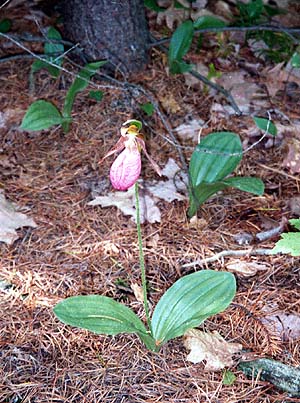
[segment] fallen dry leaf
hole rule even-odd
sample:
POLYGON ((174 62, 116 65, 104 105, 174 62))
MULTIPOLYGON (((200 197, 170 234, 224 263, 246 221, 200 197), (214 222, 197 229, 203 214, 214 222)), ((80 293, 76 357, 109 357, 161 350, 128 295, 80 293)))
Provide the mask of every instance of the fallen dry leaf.
POLYGON ((236 273, 240 274, 245 277, 249 277, 254 275, 259 271, 264 271, 268 269, 268 267, 264 264, 257 263, 253 262, 249 262, 237 260, 234 260, 226 265, 227 269, 236 273))
POLYGON ((207 10, 203 10, 207 3, 207 0, 196 0, 192 5, 192 10, 189 1, 183 0, 178 0, 179 3, 185 7, 183 8, 179 8, 175 6, 174 1, 171 2, 163 0, 161 0, 157 3, 162 7, 169 7, 164 11, 157 13, 157 25, 163 24, 165 19, 167 27, 171 30, 177 25, 189 18, 195 20, 200 17, 200 15, 204 12, 207 14, 212 14, 207 10))
MULTIPOLYGON (((268 108, 269 104, 267 99, 267 95, 260 86, 253 82, 246 80, 247 74, 244 70, 240 69, 241 70, 222 74, 222 76, 216 79, 216 82, 230 92, 240 110, 245 113, 255 110, 260 110, 263 106, 268 108)), ((230 112, 230 109, 226 109, 230 112)))
MULTIPOLYGON (((267 68, 261 73, 265 78, 264 82, 267 87, 270 97, 274 97, 279 90, 283 90, 286 82, 294 82, 300 85, 300 78, 289 68, 284 68, 285 62, 281 62, 274 67, 270 69, 271 68, 267 68)), ((293 69, 296 70, 298 69, 293 69)))
POLYGON ((276 333, 281 337, 283 341, 296 340, 300 338, 300 315, 292 314, 287 314, 283 312, 277 312, 276 315, 268 315, 261 319, 263 323, 271 332, 276 333))
POLYGON ((132 283, 131 286, 131 288, 137 301, 142 303, 144 302, 143 289, 143 288, 136 283, 132 283))
POLYGON ((199 132, 202 128, 207 127, 202 119, 198 119, 192 118, 189 122, 179 125, 175 130, 179 138, 183 140, 191 140, 197 142, 198 142, 199 132))
POLYGON ((14 205, 5 199, 4 195, 0 192, 0 242, 4 242, 10 245, 18 238, 18 234, 15 230, 22 227, 26 226, 35 227, 37 226, 33 219, 29 218, 24 214, 16 211, 16 209, 14 205))
POLYGON ((159 100, 164 109, 169 113, 175 114, 181 110, 181 107, 172 94, 168 94, 168 95, 159 97, 159 100))
POLYGON ((291 173, 294 174, 300 173, 300 140, 297 138, 291 138, 287 140, 288 147, 288 151, 286 156, 282 164, 284 168, 288 168, 291 173))
MULTIPOLYGON (((126 191, 118 192, 110 192, 105 196, 98 196, 93 200, 88 203, 88 205, 95 206, 100 205, 101 207, 105 207, 116 206, 120 210, 126 215, 132 216, 133 220, 136 222, 135 194, 134 186, 133 186, 126 191)), ((145 223, 147 221, 151 223, 160 222, 161 218, 161 214, 159 209, 156 205, 154 200, 150 196, 146 195, 144 197, 140 197, 140 217, 141 223, 145 223)))
POLYGON ((187 357, 188 360, 194 363, 198 363, 204 360, 206 361, 205 368, 206 371, 216 371, 233 365, 233 355, 241 351, 243 346, 237 343, 227 343, 218 332, 206 333, 196 329, 191 329, 185 333, 184 345, 187 349, 191 350, 187 357))

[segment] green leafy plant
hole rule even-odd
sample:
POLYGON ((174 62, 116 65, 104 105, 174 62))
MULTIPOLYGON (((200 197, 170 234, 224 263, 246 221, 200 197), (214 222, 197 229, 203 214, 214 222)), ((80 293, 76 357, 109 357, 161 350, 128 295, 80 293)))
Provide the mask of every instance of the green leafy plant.
POLYGON ((52 103, 48 101, 39 100, 32 103, 26 113, 22 121, 21 128, 22 129, 30 131, 36 131, 46 129, 55 125, 61 125, 66 134, 69 130, 70 124, 72 121, 71 112, 76 96, 88 86, 90 79, 102 65, 106 63, 105 61, 98 61, 86 65, 79 73, 72 84, 67 93, 66 96, 62 112, 52 103))
POLYGON ((53 76, 51 77, 58 78, 60 71, 59 67, 63 64, 64 45, 56 42, 52 42, 53 40, 58 41, 62 39, 61 34, 53 27, 49 27, 47 34, 47 39, 50 41, 45 43, 44 50, 44 60, 35 60, 31 67, 31 71, 30 80, 33 80, 33 75, 42 69, 46 69, 53 76), (49 60, 52 64, 47 63, 49 60))
POLYGON ((182 60, 183 58, 189 50, 193 39, 194 29, 193 21, 187 20, 180 25, 175 31, 172 36, 170 43, 168 55, 168 60, 171 74, 175 74, 187 72, 191 70, 193 66, 190 64, 188 64, 182 60))
POLYGON ((188 213, 189 217, 195 215, 200 205, 204 203, 207 199, 218 192, 227 188, 232 187, 258 195, 262 195, 264 190, 264 184, 260 179, 252 177, 242 177, 238 176, 232 177, 228 177, 236 168, 242 158, 242 146, 239 136, 231 132, 215 132, 206 136, 196 147, 191 158, 189 168, 189 208, 188 213))
MULTIPOLYGON (((263 41, 267 46, 267 48, 263 47, 261 49, 258 53, 264 55, 274 62, 287 61, 292 55, 294 48, 294 44, 289 35, 283 32, 275 32, 267 30, 265 31, 262 30, 258 31, 254 29, 253 31, 249 31, 246 35, 246 39, 254 38, 257 41, 263 41)), ((253 0, 246 3, 242 2, 237 2, 237 6, 239 15, 232 24, 239 26, 253 26, 265 24, 269 24, 272 17, 281 14, 285 14, 284 10, 277 7, 266 4, 264 4, 263 0, 253 0)))
POLYGON ((290 224, 298 231, 294 232, 289 232, 281 234, 281 238, 276 244, 272 251, 274 254, 281 253, 288 253, 292 255, 293 256, 300 256, 300 219, 292 219, 288 221, 290 222, 290 224))
POLYGON ((111 182, 116 189, 126 190, 135 182, 137 234, 138 235, 139 255, 144 307, 147 323, 147 327, 131 309, 109 297, 98 295, 77 296, 68 298, 58 303, 54 308, 54 313, 63 323, 86 329, 98 334, 115 335, 121 333, 134 333, 141 339, 149 350, 157 352, 162 345, 171 339, 181 336, 189 329, 200 325, 205 319, 222 311, 231 303, 236 291, 235 277, 232 273, 209 270, 205 270, 187 275, 176 281, 163 295, 158 302, 153 312, 152 319, 150 316, 147 295, 146 272, 142 244, 139 197, 137 180, 140 173, 140 149, 145 152, 154 168, 159 172, 153 160, 148 156, 144 142, 140 135, 141 121, 128 120, 129 127, 122 127, 120 139, 116 145, 106 156, 112 155, 119 150, 123 150, 112 165, 110 173, 111 182))
POLYGON ((148 115, 146 116, 152 116, 153 113, 155 108, 154 109, 154 105, 150 102, 146 102, 148 103, 140 104, 140 108, 148 115))
MULTIPOLYGON (((168 57, 168 61, 171 74, 178 74, 187 72, 193 70, 193 65, 187 63, 183 61, 183 57, 187 54, 191 46, 196 30, 201 29, 217 28, 226 26, 225 22, 215 17, 209 16, 200 16, 197 20, 193 22, 189 20, 185 21, 176 29, 172 35, 169 48, 168 57)), ((201 43, 201 34, 199 40, 201 43)))

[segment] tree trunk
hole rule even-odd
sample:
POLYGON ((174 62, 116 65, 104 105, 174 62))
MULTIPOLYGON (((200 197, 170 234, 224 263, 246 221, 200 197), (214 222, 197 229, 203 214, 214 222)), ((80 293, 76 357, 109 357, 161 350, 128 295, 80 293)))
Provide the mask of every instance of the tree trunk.
POLYGON ((145 17, 143 0, 63 0, 62 8, 64 17, 65 36, 75 43, 79 43, 84 50, 90 61, 101 60, 105 59, 108 60, 107 66, 110 70, 128 73, 139 71, 144 68, 147 62, 147 50, 146 46, 149 41, 149 37, 147 25, 145 17))

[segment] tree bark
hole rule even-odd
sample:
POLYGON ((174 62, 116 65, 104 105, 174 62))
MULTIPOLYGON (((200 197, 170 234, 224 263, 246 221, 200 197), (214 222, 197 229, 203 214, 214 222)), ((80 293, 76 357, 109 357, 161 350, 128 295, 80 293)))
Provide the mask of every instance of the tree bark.
POLYGON ((64 18, 65 36, 75 43, 79 43, 88 57, 90 61, 101 60, 105 59, 108 60, 107 67, 111 70, 127 73, 139 71, 144 68, 147 62, 147 44, 149 41, 149 36, 146 19, 143 0, 63 0, 62 9, 64 18))

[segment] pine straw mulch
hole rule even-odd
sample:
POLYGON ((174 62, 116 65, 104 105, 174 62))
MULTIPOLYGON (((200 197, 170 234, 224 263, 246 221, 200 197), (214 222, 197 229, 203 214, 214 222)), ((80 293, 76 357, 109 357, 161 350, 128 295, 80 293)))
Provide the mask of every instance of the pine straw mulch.
MULTIPOLYGON (((136 229, 134 223, 113 207, 104 209, 87 205, 94 193, 109 190, 108 175, 110 160, 99 167, 98 162, 118 138, 118 129, 125 120, 134 116, 125 96, 118 90, 106 91, 104 102, 96 104, 83 95, 75 102, 72 129, 66 136, 56 129, 38 133, 26 133, 18 129, 23 113, 34 99, 45 98, 61 104, 65 92, 43 72, 39 73, 35 96, 29 96, 27 82, 30 66, 28 61, 7 63, 2 69, 1 110, 11 110, 11 128, 1 130, 1 153, 7 157, 5 166, 1 171, 1 184, 8 199, 15 202, 37 222, 37 229, 19 229, 20 238, 11 246, 1 245, 1 266, 0 277, 13 286, 1 293, 1 322, 0 401, 9 403, 78 402, 94 403, 183 402, 297 402, 265 381, 247 379, 235 366, 232 370, 238 378, 232 386, 222 385, 222 372, 203 372, 204 365, 188 363, 181 338, 169 342, 158 355, 148 352, 134 335, 123 335, 112 337, 100 336, 62 325, 53 315, 52 308, 62 298, 80 294, 103 294, 124 302, 143 317, 142 305, 136 301, 130 283, 140 283, 136 229)), ((200 227, 192 227, 186 217, 187 202, 176 202, 169 204, 161 202, 162 220, 160 224, 147 224, 143 226, 144 246, 150 290, 149 300, 153 306, 168 287, 188 271, 182 268, 183 264, 223 250, 240 248, 234 241, 234 235, 242 231, 259 232, 261 214, 279 222, 283 216, 290 218, 291 213, 286 200, 299 193, 299 181, 288 176, 281 168, 283 150, 277 147, 267 150, 255 149, 245 156, 239 170, 239 174, 260 176, 267 186, 264 197, 254 197, 245 193, 227 192, 208 201, 199 214, 203 219, 200 227), (276 170, 261 169, 260 163, 276 170)), ((280 361, 295 366, 300 366, 299 345, 296 340, 282 340, 263 326, 261 319, 265 314, 264 307, 300 314, 299 259, 283 256, 246 257, 241 260, 263 262, 268 268, 249 278, 238 277, 238 292, 233 305, 224 312, 205 322, 200 328, 210 331, 217 330, 228 340, 241 343, 257 357, 271 356, 280 361)), ((174 127, 187 112, 187 105, 192 105, 208 121, 209 106, 203 107, 207 100, 193 93, 187 94, 181 78, 169 78, 157 67, 150 66, 144 77, 150 77, 154 92, 170 94, 179 102, 184 94, 181 111, 169 116, 174 127)), ((162 167, 170 156, 178 160, 177 152, 166 140, 161 122, 156 119, 156 135, 148 131, 148 148, 162 167)), ((209 131, 223 129, 239 131, 242 117, 210 124, 209 131)), ((147 179, 155 176, 146 160, 142 176, 147 179)), ((206 267, 225 271, 224 261, 219 261, 206 267)), ((272 247, 276 238, 257 246, 272 247)))

